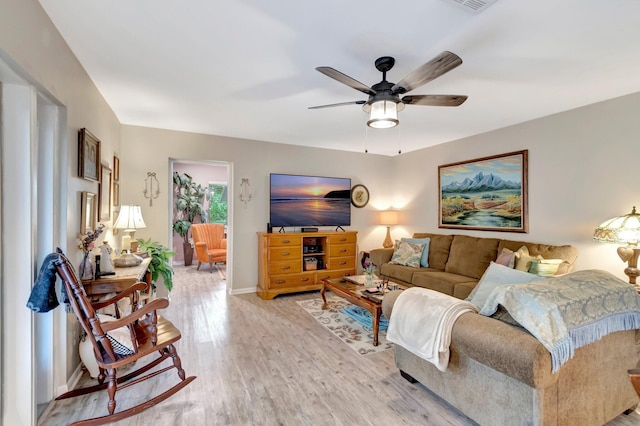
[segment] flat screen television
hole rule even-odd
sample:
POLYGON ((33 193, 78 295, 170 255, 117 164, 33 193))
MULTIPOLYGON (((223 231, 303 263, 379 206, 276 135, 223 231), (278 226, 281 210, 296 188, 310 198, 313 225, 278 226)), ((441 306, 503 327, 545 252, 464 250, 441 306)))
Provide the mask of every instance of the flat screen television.
POLYGON ((350 195, 351 187, 351 179, 343 178, 297 175, 271 173, 270 178, 270 223, 272 227, 336 226, 349 226, 351 217, 350 195))

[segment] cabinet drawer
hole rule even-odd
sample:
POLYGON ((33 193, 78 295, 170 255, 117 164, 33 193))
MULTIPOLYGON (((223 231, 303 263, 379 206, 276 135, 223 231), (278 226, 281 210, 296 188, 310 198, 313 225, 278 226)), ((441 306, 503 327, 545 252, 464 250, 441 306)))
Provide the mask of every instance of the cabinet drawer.
POLYGON ((350 256, 348 257, 331 257, 327 265, 327 269, 331 270, 346 269, 355 269, 355 256, 350 256))
POLYGON ((324 270, 326 271, 319 271, 317 274, 317 278, 318 282, 321 282, 321 280, 326 279, 338 279, 343 277, 347 275, 352 275, 349 273, 345 273, 344 270, 340 271, 335 271, 335 272, 328 270, 324 270))
POLYGON ((271 247, 269 250, 269 261, 283 261, 290 260, 301 259, 300 247, 271 247))
POLYGON ((269 244, 271 247, 292 246, 301 246, 302 237, 298 236, 276 235, 271 235, 269 238, 269 244))
POLYGON ((302 263, 300 259, 285 261, 278 261, 270 262, 269 267, 269 273, 272 275, 282 274, 297 273, 301 272, 302 268, 302 263))
POLYGON ((270 282, 271 288, 282 288, 295 287, 315 284, 315 273, 309 274, 295 274, 283 276, 275 276, 271 277, 270 282))
POLYGON ((346 233, 348 234, 340 235, 330 235, 326 238, 330 244, 355 244, 357 240, 357 234, 353 233, 346 233))
POLYGON ((329 255, 332 257, 338 257, 355 256, 355 249, 356 251, 355 245, 349 244, 333 244, 329 246, 329 255))

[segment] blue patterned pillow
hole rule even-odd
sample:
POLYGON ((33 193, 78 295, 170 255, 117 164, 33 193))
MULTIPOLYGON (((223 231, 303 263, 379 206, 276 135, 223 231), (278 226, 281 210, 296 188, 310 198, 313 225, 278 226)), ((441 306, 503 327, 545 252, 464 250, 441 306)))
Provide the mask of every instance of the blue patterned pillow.
POLYGON ((428 260, 429 246, 430 242, 430 238, 402 238, 401 241, 417 244, 424 244, 423 252, 422 253, 420 262, 420 266, 425 268, 429 268, 428 260))
POLYGON ((395 249, 390 263, 418 268, 420 267, 420 262, 425 244, 418 244, 401 241, 396 241, 395 249))

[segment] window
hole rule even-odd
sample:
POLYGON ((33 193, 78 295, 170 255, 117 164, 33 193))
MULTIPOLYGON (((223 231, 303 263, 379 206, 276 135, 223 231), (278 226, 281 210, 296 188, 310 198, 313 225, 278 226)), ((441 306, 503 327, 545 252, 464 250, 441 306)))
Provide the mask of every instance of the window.
POLYGON ((207 199, 209 203, 208 212, 208 219, 209 223, 218 223, 227 224, 228 199, 227 196, 227 183, 209 182, 207 194, 207 199))

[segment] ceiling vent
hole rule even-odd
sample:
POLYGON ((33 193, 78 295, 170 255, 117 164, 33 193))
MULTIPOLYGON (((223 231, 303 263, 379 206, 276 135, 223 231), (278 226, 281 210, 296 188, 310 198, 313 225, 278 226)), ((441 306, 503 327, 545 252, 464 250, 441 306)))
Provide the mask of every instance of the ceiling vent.
POLYGON ((497 0, 444 0, 445 2, 456 5, 472 13, 477 14, 483 11, 495 2, 497 0))

